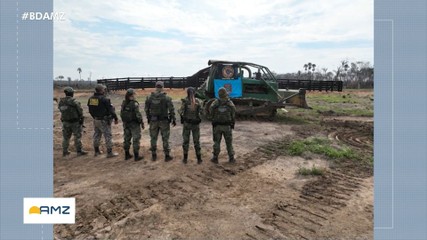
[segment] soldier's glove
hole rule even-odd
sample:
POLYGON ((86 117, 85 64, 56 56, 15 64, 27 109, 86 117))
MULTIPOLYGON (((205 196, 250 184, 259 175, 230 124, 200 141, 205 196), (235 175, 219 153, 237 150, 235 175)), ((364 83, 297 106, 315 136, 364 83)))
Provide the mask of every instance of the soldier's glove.
POLYGON ((174 118, 172 121, 172 126, 175 127, 176 125, 176 120, 174 118))
POLYGON ((150 118, 152 117, 148 116, 147 117, 147 123, 150 124, 150 118))
POLYGON ((181 124, 184 124, 184 118, 181 116, 180 120, 181 124))
POLYGON ((230 128, 234 130, 235 123, 234 122, 229 125, 232 127, 230 128))
POLYGON ((82 125, 84 124, 84 118, 80 118, 82 119, 79 119, 79 124, 82 125))

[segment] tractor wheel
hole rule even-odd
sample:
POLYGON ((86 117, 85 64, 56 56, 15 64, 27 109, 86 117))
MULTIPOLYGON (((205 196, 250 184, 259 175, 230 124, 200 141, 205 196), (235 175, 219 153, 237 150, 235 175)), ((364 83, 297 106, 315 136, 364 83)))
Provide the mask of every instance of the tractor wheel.
POLYGON ((273 111, 272 109, 268 118, 270 121, 274 121, 277 115, 277 109, 273 109, 273 111))

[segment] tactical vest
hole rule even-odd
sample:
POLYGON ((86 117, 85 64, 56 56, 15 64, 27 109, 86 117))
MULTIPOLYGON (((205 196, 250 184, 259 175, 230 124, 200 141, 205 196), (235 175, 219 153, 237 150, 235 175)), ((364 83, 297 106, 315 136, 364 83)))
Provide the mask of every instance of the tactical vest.
POLYGON ((136 110, 136 109, 139 105, 137 101, 131 100, 133 101, 128 101, 124 100, 121 106, 121 110, 120 115, 123 122, 128 122, 137 121, 136 110))
POLYGON ((184 105, 183 117, 185 122, 193 123, 197 123, 196 124, 201 122, 201 119, 199 113, 200 105, 196 100, 194 109, 192 109, 191 105, 191 101, 187 99, 185 99, 183 103, 184 105))
POLYGON ((156 117, 161 120, 167 119, 168 117, 168 113, 167 98, 165 93, 152 93, 149 99, 149 110, 150 114, 152 117, 156 117))
POLYGON ((76 104, 74 99, 70 97, 64 97, 66 98, 61 98, 59 104, 58 104, 60 112, 61 112, 61 117, 62 121, 71 122, 75 122, 79 120, 79 115, 76 104))
POLYGON ((213 123, 222 124, 230 124, 233 122, 232 115, 232 108, 230 105, 229 101, 224 102, 217 100, 219 101, 218 105, 214 107, 213 112, 213 120, 212 118, 213 123))
POLYGON ((96 95, 91 96, 88 101, 89 113, 90 111, 91 116, 98 118, 102 118, 109 115, 107 107, 104 103, 104 96, 102 95, 98 95, 94 94, 96 95))

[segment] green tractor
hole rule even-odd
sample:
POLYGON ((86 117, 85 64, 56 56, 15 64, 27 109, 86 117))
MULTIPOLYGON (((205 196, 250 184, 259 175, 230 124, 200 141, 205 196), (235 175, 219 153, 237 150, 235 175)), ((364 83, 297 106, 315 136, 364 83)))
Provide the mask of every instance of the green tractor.
POLYGON ((237 114, 242 116, 262 116, 273 117, 277 114, 277 109, 284 108, 287 106, 292 106, 304 108, 308 108, 305 98, 305 89, 294 90, 286 89, 279 89, 277 80, 267 67, 256 64, 245 62, 236 62, 228 61, 208 60, 209 67, 198 72, 198 75, 206 79, 202 85, 196 89, 196 97, 202 100, 205 111, 208 115, 208 110, 214 99, 218 97, 218 89, 224 87, 228 92, 230 97, 236 106, 237 114))

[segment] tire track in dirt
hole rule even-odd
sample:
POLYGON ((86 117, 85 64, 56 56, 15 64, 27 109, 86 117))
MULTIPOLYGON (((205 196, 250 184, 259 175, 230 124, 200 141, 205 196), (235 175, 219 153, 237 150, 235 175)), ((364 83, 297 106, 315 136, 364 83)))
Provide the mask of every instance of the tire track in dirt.
MULTIPOLYGON (((187 204, 202 203, 208 201, 208 197, 204 196, 208 188, 213 191, 221 191, 224 187, 224 182, 279 156, 283 154, 284 140, 280 138, 239 157, 237 164, 227 164, 211 165, 193 174, 186 174, 170 179, 152 182, 131 191, 126 189, 119 191, 117 195, 109 200, 93 206, 89 204, 85 207, 85 213, 80 213, 77 219, 78 225, 66 227, 64 236, 72 238, 100 238, 99 236, 110 238, 115 238, 122 227, 142 223, 133 219, 137 214, 152 207, 160 202, 164 206, 177 210, 184 208, 187 204)), ((249 239, 313 239, 319 229, 323 226, 322 222, 327 222, 332 214, 347 206, 346 203, 350 198, 360 187, 361 177, 354 172, 347 174, 345 170, 341 171, 329 170, 323 175, 305 184, 298 198, 278 201, 265 215, 261 224, 253 226, 253 231, 245 235, 249 239)), ((346 168, 351 168, 350 162, 346 168)))
MULTIPOLYGON (((264 222, 265 226, 263 227, 257 225, 254 227, 259 236, 250 234, 250 238, 297 239, 312 239, 316 237, 316 232, 323 226, 321 222, 329 221, 329 216, 347 206, 347 203, 350 199, 360 188, 366 174, 353 170, 354 165, 359 164, 351 160, 342 160, 343 164, 337 169, 332 169, 325 172, 325 174, 309 182, 304 185, 298 199, 289 199, 286 201, 278 201, 273 209, 272 208, 264 222)), ((243 156, 244 161, 238 165, 231 165, 219 166, 224 172, 230 175, 235 175, 262 164, 267 161, 283 154, 285 146, 286 139, 280 139, 268 143, 243 156)))
MULTIPOLYGON (((187 174, 170 179, 150 183, 142 187, 142 189, 129 190, 127 189, 120 192, 115 197, 94 206, 89 205, 77 208, 85 209, 85 213, 79 212, 76 220, 79 224, 68 227, 66 227, 63 236, 67 236, 73 239, 77 237, 90 238, 96 238, 95 235, 105 232, 105 227, 112 226, 110 232, 114 232, 123 225, 131 225, 137 222, 131 220, 133 214, 148 209, 160 201, 164 206, 178 210, 187 204, 196 201, 200 203, 207 200, 203 194, 204 190, 209 189, 221 191, 227 178, 240 174, 269 160, 260 152, 256 150, 254 152, 246 154, 240 158, 238 164, 231 164, 227 163, 223 164, 213 165, 194 174, 187 174)), ((105 236, 114 237, 114 233, 105 236)))
POLYGON ((328 126, 328 138, 333 141, 342 142, 348 145, 365 151, 367 150, 371 152, 373 151, 373 118, 349 117, 335 117, 333 118, 324 118, 322 124, 328 126))
MULTIPOLYGON (((359 164, 351 160, 342 160, 342 163, 335 169, 328 170, 321 176, 317 177, 313 180, 308 182, 303 186, 298 198, 283 200, 278 201, 267 214, 263 223, 268 226, 269 231, 256 227, 255 229, 259 235, 253 236, 256 238, 274 238, 274 236, 283 235, 287 237, 278 237, 285 240, 288 236, 291 239, 315 239, 317 231, 324 226, 321 222, 328 222, 331 215, 339 211, 343 208, 347 206, 347 203, 351 198, 361 187, 364 178, 367 177, 365 173, 359 172, 354 170, 354 166, 359 164)), ((277 156, 282 154, 286 144, 282 144, 287 140, 281 140, 265 145, 260 148, 261 153, 269 156, 273 155, 277 156)))
MULTIPOLYGON (((300 194, 298 199, 279 200, 271 210, 263 223, 270 226, 274 227, 275 230, 291 239, 315 239, 317 231, 323 227, 323 222, 328 222, 331 215, 347 206, 346 204, 352 195, 360 188, 363 178, 352 177, 346 178, 341 174, 333 171, 328 171, 322 176, 305 184, 300 194)), ((265 235, 265 231, 257 230, 261 235, 265 235)))
MULTIPOLYGON (((202 217, 203 225, 222 217, 221 212, 231 208, 220 208, 226 201, 218 201, 220 197, 230 197, 229 207, 235 208, 246 207, 241 212, 249 211, 258 217, 253 220, 242 235, 233 235, 246 239, 314 239, 320 228, 327 226, 325 222, 331 221, 330 216, 351 205, 348 201, 361 188, 360 179, 364 179, 363 168, 355 167, 353 162, 345 162, 326 172, 324 176, 314 178, 303 186, 301 192, 294 191, 301 189, 302 183, 291 189, 294 193, 285 201, 280 196, 287 190, 284 181, 273 186, 280 188, 271 200, 265 203, 253 204, 268 197, 269 190, 262 189, 261 193, 251 192, 251 187, 261 189, 269 186, 273 181, 269 179, 261 184, 249 183, 258 181, 250 170, 282 155, 286 149, 282 139, 270 140, 277 136, 274 132, 281 131, 284 125, 278 126, 267 135, 257 135, 250 131, 253 126, 243 122, 239 125, 235 135, 236 145, 252 152, 243 155, 238 154, 237 165, 225 164, 215 165, 205 162, 198 168, 189 168, 190 171, 180 169, 175 161, 168 165, 148 162, 147 168, 123 166, 119 163, 101 163, 100 171, 89 171, 74 176, 86 180, 85 176, 95 173, 107 174, 108 177, 118 177, 118 174, 108 174, 119 168, 125 167, 123 173, 133 171, 128 179, 98 183, 98 179, 88 181, 81 193, 75 186, 68 188, 68 177, 60 178, 60 184, 67 184, 57 194, 76 194, 83 201, 78 201, 76 225, 63 225, 55 228, 55 237, 59 235, 63 239, 141 239, 150 237, 155 238, 182 239, 189 238, 192 225, 185 223, 189 230, 183 231, 172 224, 164 227, 172 221, 180 221, 180 217, 197 217, 197 211, 207 209, 212 212, 201 212, 209 217, 208 221, 202 217), (253 195, 251 199, 242 203, 237 203, 239 197, 253 195), (194 215, 181 214, 192 208, 194 215), (141 183, 131 182, 140 180, 135 175, 141 173, 141 183), (165 174, 166 176, 154 179, 155 174, 165 174), (170 173, 172 168, 176 168, 176 176, 170 173), (264 146, 256 148, 260 144, 264 144, 265 139, 269 142, 264 146), (251 137, 247 139, 246 134, 251 132, 251 137), (86 192, 93 187, 93 193, 86 192), (94 197, 99 192, 103 195, 94 197), (172 211, 164 211, 165 207, 172 211), (217 201, 219 205, 212 204, 217 201), (263 199, 260 194, 265 194, 263 199), (203 208, 206 202, 207 208, 203 208)), ((357 149, 366 150, 371 141, 369 124, 363 124, 359 127, 353 123, 328 124, 322 121, 322 126, 315 124, 298 126, 302 131, 295 131, 294 126, 289 126, 288 132, 299 138, 309 137, 317 135, 328 136, 336 142, 343 142, 357 149)), ((198 228, 202 234, 210 234, 214 239, 217 233, 205 228, 198 228)), ((121 135, 117 133, 115 147, 120 147, 121 135)), ((59 137, 55 142, 55 150, 61 150, 59 137)), ((99 163, 90 165, 86 164, 87 168, 97 169, 99 163)), ((84 146, 90 146, 91 142, 86 138, 84 146)), ((55 128, 55 135, 60 136, 60 130, 55 128)), ((366 211, 372 211, 372 206, 366 206, 366 211)), ((116 132, 122 132, 121 128, 116 126, 116 132)), ((244 218, 230 218, 226 220, 239 220, 244 218)), ((60 119, 57 113, 54 119, 60 119)), ((204 134, 210 136, 210 131, 204 134)), ((89 129, 87 135, 91 134, 89 129)))

